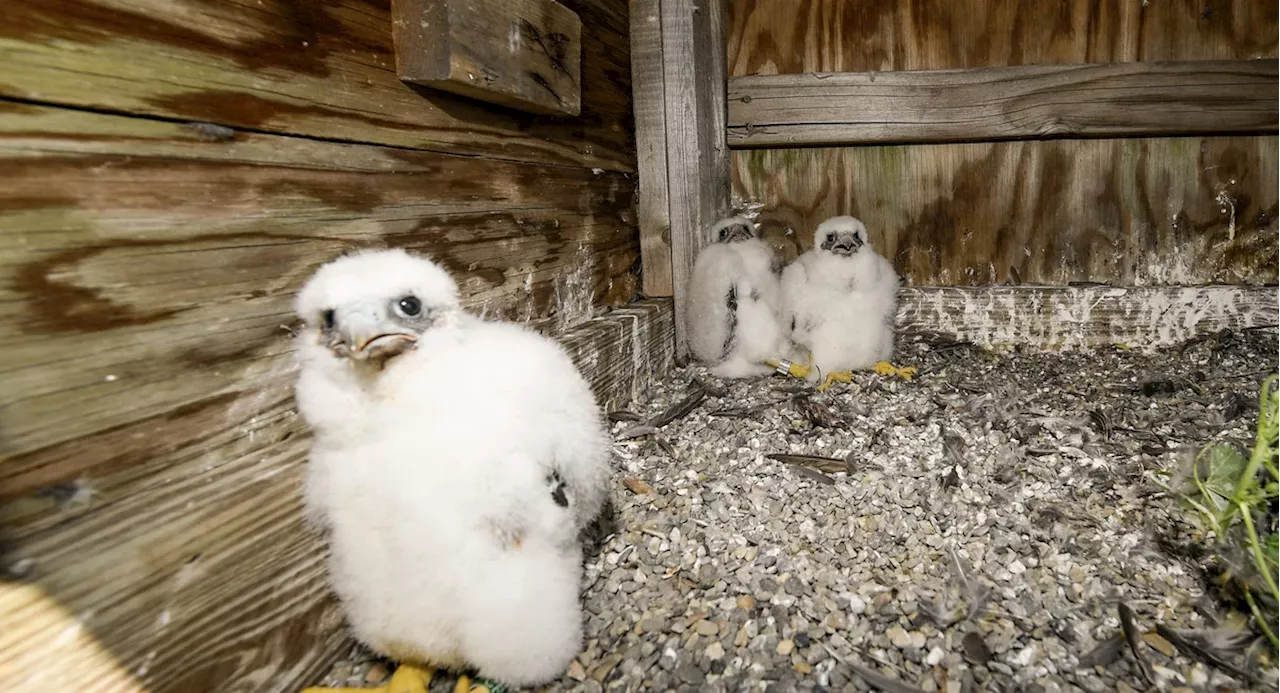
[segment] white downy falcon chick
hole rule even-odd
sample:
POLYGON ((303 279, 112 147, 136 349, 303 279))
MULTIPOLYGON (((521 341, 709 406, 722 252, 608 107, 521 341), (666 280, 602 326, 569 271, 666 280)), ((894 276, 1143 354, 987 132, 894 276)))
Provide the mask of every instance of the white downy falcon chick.
POLYGON ((331 581, 357 638, 375 650, 402 663, 394 681, 408 691, 425 692, 434 668, 477 669, 482 677, 517 686, 538 685, 561 676, 582 645, 580 590, 582 559, 580 533, 602 509, 608 473, 609 438, 593 394, 564 350, 555 342, 515 324, 484 321, 463 311, 454 279, 429 260, 392 250, 360 252, 322 266, 299 293, 295 307, 307 326, 298 339, 300 374, 295 393, 300 411, 314 432, 306 489, 307 510, 329 531, 331 581))
POLYGON ((711 373, 724 378, 740 378, 768 374, 774 370, 764 361, 780 358, 789 348, 782 328, 777 256, 771 246, 755 234, 753 224, 744 217, 732 217, 721 221, 712 227, 713 242, 702 250, 698 256, 691 281, 687 323, 691 351, 697 359, 712 366, 711 373))
POLYGON ((810 378, 825 376, 821 389, 828 387, 836 380, 849 382, 852 370, 873 368, 883 374, 899 373, 908 378, 913 371, 895 369, 888 362, 892 355, 899 279, 891 264, 871 247, 865 225, 852 216, 835 216, 820 224, 815 234, 813 248, 803 254, 783 271, 781 280, 785 323, 794 344, 808 349, 814 370, 810 378))

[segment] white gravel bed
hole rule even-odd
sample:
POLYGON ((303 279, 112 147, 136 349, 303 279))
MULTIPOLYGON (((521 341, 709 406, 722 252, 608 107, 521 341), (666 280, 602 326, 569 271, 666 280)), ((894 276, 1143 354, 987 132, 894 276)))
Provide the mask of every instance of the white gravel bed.
MULTIPOLYGON (((1151 633, 1136 643, 1146 663, 1142 667, 1121 638, 1120 603, 1131 609, 1141 630, 1229 628, 1233 622, 1190 545, 1182 509, 1153 480, 1184 469, 1191 452, 1210 440, 1250 440, 1256 417, 1257 386, 1278 364, 1274 330, 1217 335, 1152 355, 1112 348, 1062 354, 982 351, 965 345, 920 341, 901 344, 896 363, 921 369, 913 382, 864 373, 824 394, 780 376, 752 381, 718 381, 697 368, 680 369, 614 423, 616 483, 612 526, 586 563, 587 648, 552 691, 723 690, 818 691, 857 690, 989 691, 1276 690, 1274 669, 1251 687, 1213 666, 1188 658, 1151 633), (687 414, 652 431, 638 426, 701 389, 707 394, 687 414), (798 464, 769 458, 770 454, 816 455, 830 460, 798 464)), ((380 680, 388 666, 355 654, 328 677, 326 684, 367 685, 380 680)), ((1259 648, 1231 654, 1241 667, 1259 648)))

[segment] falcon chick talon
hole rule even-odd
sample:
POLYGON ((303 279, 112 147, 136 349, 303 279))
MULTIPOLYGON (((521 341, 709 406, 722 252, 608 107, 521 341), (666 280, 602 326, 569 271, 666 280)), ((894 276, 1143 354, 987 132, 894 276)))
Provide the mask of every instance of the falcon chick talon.
POLYGON ((400 665, 385 685, 372 688, 332 687, 312 687, 304 689, 301 693, 370 693, 380 691, 387 693, 427 693, 434 673, 433 668, 422 668, 411 665, 400 665))
POLYGON ((821 392, 827 390, 836 382, 840 382, 848 384, 852 384, 852 371, 847 370, 831 372, 827 375, 823 383, 816 388, 821 392))
POLYGON ((912 366, 898 368, 886 361, 882 361, 875 364, 873 370, 880 375, 888 377, 897 376, 909 381, 914 377, 917 372, 917 368, 912 366))

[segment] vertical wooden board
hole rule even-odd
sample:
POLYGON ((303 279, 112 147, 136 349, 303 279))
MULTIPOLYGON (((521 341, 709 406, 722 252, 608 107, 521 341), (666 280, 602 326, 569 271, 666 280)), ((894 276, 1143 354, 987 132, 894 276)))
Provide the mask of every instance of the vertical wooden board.
POLYGON ((724 69, 715 63, 724 61, 723 42, 713 42, 724 14, 712 5, 723 0, 709 0, 702 8, 687 2, 662 2, 662 33, 665 91, 668 180, 672 261, 672 274, 676 314, 677 357, 682 358, 687 353, 686 294, 696 256, 706 242, 706 228, 729 209, 728 164, 724 109, 726 90, 724 69))
POLYGON ((814 229, 824 218, 841 213, 859 216, 868 226, 873 244, 915 285, 981 285, 1017 281, 1050 284, 1085 281, 1115 284, 1275 283, 1277 279, 1277 137, 1167 138, 737 151, 733 153, 736 194, 765 204, 758 220, 765 234, 789 258, 810 247, 814 229))
POLYGON ((580 111, 581 39, 582 23, 577 14, 554 0, 393 0, 392 7, 397 73, 402 80, 506 106, 549 115, 578 115, 580 111))
POLYGON ((631 0, 631 56, 633 99, 635 114, 638 185, 639 189, 637 208, 643 271, 643 291, 650 297, 669 297, 673 295, 671 240, 669 214, 666 116, 661 28, 662 24, 660 0, 631 0))
POLYGON ((1106 2, 1026 2, 1022 0, 909 0, 895 3, 870 0, 813 0, 801 4, 790 0, 732 0, 728 26, 729 71, 732 77, 760 74, 786 74, 816 71, 845 72, 970 68, 993 66, 1121 62, 1164 60, 1247 59, 1277 57, 1277 4, 1263 0, 1174 0, 1106 2))

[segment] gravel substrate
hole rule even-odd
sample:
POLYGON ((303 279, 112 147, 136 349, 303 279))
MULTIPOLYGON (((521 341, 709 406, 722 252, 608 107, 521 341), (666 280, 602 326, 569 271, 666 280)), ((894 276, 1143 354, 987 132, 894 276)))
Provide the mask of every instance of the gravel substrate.
MULTIPOLYGON (((563 680, 546 690, 871 690, 870 679, 882 690, 967 691, 1145 690, 1143 668, 1157 690, 1276 690, 1274 670, 1252 686, 1181 654, 1151 632, 1158 624, 1180 630, 1232 626, 1232 615, 1206 586, 1211 583, 1181 508, 1155 481, 1188 469, 1191 452, 1211 440, 1251 441, 1259 382, 1278 367, 1274 330, 1218 334, 1152 355, 1112 348, 1070 353, 988 352, 964 345, 921 340, 900 344, 896 363, 920 368, 913 382, 866 373, 823 394, 782 376, 752 381, 718 381, 697 368, 679 370, 629 413, 616 413, 614 527, 586 564, 587 647, 563 680), (1142 667, 1121 637, 1120 612, 1126 605, 1136 617, 1135 645, 1147 663, 1142 667), (642 426, 683 399, 693 410, 650 432, 642 426), (803 463, 768 458, 771 453, 831 458, 803 463), (1087 652, 1099 666, 1081 666, 1087 652)), ((325 684, 370 685, 385 675, 357 652, 329 676, 325 684)), ((1262 648, 1230 653, 1238 666, 1262 648)))

